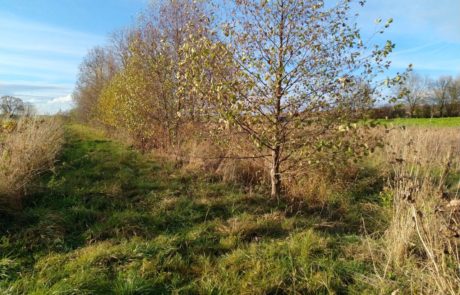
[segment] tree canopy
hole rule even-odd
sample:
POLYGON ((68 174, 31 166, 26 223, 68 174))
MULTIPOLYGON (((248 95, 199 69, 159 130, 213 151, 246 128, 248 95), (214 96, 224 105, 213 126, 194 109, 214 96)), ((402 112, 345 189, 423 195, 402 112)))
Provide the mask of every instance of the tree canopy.
POLYGON ((1 111, 3 116, 10 117, 22 115, 28 109, 29 109, 28 105, 21 99, 16 97, 10 96, 4 96, 0 98, 0 109, 1 111))

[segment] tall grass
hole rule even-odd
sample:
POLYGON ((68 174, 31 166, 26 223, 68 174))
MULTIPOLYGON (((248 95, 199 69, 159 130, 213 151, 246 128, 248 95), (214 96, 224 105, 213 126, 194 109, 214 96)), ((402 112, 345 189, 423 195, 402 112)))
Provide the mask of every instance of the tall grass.
POLYGON ((202 136, 192 137, 181 148, 182 160, 186 171, 202 171, 210 175, 216 176, 225 182, 235 184, 239 184, 249 188, 258 187, 267 183, 269 175, 269 166, 264 157, 259 155, 259 153, 253 149, 247 138, 239 134, 221 134, 226 137, 225 144, 216 142, 214 138, 207 136, 202 136), (232 142, 240 142, 238 146, 233 145, 232 142))
POLYGON ((12 121, 4 122, 1 130, 0 145, 0 203, 16 206, 20 206, 21 196, 26 186, 33 178, 53 165, 56 155, 59 151, 63 142, 63 132, 62 123, 59 118, 44 118, 36 117, 34 118, 22 118, 16 121, 12 121))
POLYGON ((391 217, 388 229, 380 240, 370 248, 373 255, 377 281, 391 291, 398 289, 403 293, 444 294, 460 294, 460 258, 459 254, 460 214, 460 205, 458 200, 460 161, 459 149, 460 135, 457 129, 443 129, 401 128, 388 134, 388 144, 384 155, 391 169, 391 174, 387 186, 382 195, 388 202, 391 217))

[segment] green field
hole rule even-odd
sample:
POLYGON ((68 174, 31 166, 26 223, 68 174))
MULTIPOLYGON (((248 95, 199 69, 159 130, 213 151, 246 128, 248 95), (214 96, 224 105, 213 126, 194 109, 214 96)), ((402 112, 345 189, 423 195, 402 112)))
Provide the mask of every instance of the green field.
POLYGON ((434 119, 428 118, 407 118, 387 119, 389 120, 382 119, 377 121, 383 124, 403 126, 410 126, 433 127, 460 127, 460 117, 453 117, 451 118, 432 118, 434 119))
POLYGON ((373 269, 371 263, 359 258, 361 254, 362 223, 366 222, 369 231, 379 225, 378 213, 380 209, 378 198, 369 197, 378 192, 369 191, 369 187, 376 187, 376 179, 371 175, 363 175, 361 183, 322 208, 307 208, 292 210, 289 203, 267 199, 266 194, 256 192, 248 193, 238 186, 225 184, 210 176, 179 170, 167 162, 143 155, 121 144, 108 140, 96 131, 79 125, 67 126, 67 142, 54 172, 41 177, 32 187, 20 214, 0 215, 1 232, 0 251, 0 294, 273 294, 330 294, 361 293, 369 290, 360 278, 373 269))

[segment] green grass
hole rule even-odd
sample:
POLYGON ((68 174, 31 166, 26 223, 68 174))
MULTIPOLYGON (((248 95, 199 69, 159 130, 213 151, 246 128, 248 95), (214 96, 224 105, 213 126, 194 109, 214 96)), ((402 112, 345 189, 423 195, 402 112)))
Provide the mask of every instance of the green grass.
POLYGON ((380 123, 391 125, 402 126, 410 126, 433 127, 460 127, 460 117, 454 117, 450 118, 432 118, 434 119, 428 118, 403 118, 391 119, 387 120, 383 119, 379 120, 380 123))
MULTIPOLYGON (((22 211, 0 217, 0 294, 296 294, 342 294, 363 292, 367 287, 360 282, 361 275, 371 270, 371 263, 353 256, 362 254, 360 242, 362 218, 376 219, 376 204, 372 201, 354 205, 339 202, 318 210, 300 210, 294 214, 287 203, 271 201, 263 192, 247 194, 242 188, 225 184, 205 175, 186 173, 176 169, 171 164, 145 156, 120 144, 108 140, 99 132, 80 125, 69 125, 67 129, 67 142, 54 171, 42 177, 31 187, 22 211)), ((347 199, 339 195, 338 200, 347 199)))

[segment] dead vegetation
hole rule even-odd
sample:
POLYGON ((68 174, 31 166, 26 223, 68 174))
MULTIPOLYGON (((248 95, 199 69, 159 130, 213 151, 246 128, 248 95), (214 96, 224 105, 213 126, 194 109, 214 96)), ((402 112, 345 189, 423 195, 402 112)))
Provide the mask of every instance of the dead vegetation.
POLYGON ((460 164, 460 158, 458 152, 460 137, 457 129, 442 129, 404 128, 391 131, 387 137, 388 144, 381 156, 388 161, 387 168, 391 169, 387 186, 381 195, 386 202, 390 217, 388 228, 382 237, 374 240, 370 238, 366 242, 372 258, 376 275, 369 281, 380 286, 383 292, 423 294, 460 294, 460 258, 459 254, 460 222, 459 186, 458 179, 460 164))
POLYGON ((34 117, 36 118, 22 118, 18 120, 9 120, 3 122, 1 131, 0 148, 0 202, 15 206, 20 206, 21 198, 23 192, 27 184, 40 173, 53 166, 55 158, 61 147, 63 142, 63 135, 62 122, 58 117, 46 118, 34 117))

